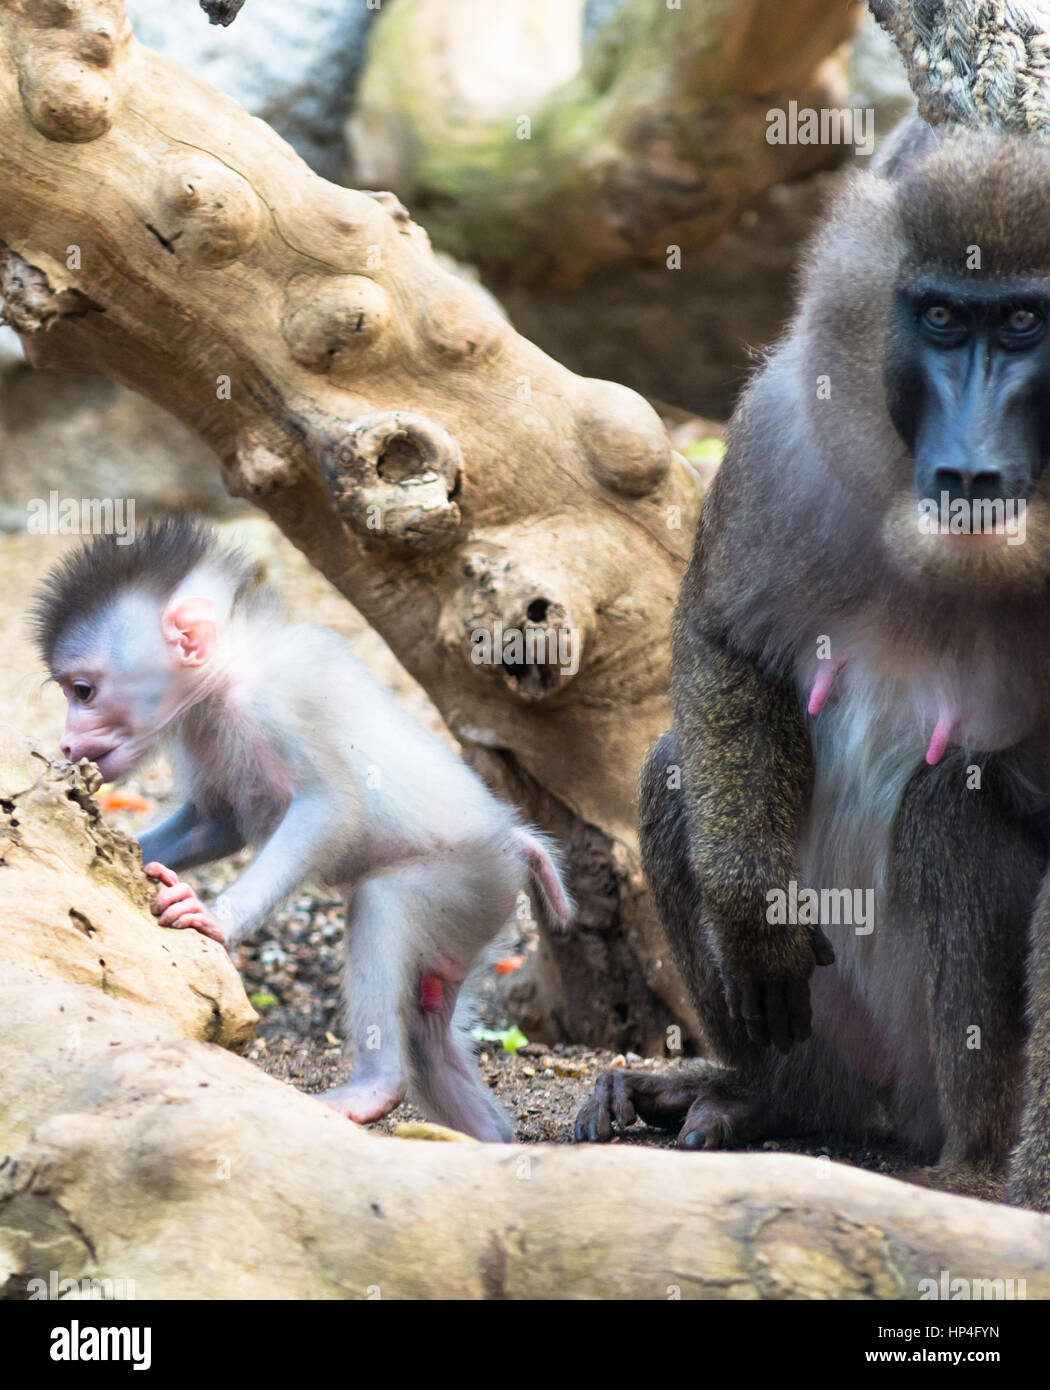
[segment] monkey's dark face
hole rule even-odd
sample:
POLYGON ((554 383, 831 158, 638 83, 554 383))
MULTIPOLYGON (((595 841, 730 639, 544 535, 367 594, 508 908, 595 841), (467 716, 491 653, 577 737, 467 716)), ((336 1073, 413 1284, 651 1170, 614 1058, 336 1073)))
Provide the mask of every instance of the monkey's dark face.
POLYGON ((935 149, 891 176, 860 174, 845 187, 807 262, 799 319, 784 350, 798 381, 815 468, 807 468, 803 430, 797 431, 800 510, 818 501, 831 542, 841 537, 853 562, 871 539, 867 560, 910 584, 926 582, 950 600, 965 590, 1041 592, 1050 575, 1050 222, 1050 141, 961 133, 937 137, 935 149), (838 486, 828 495, 822 489, 829 476, 838 486), (850 511, 830 513, 840 498, 850 511))
MULTIPOLYGON (((925 552, 925 563, 959 579, 979 577, 976 571, 993 559, 1001 574, 1031 570, 1032 555, 1014 557, 1009 551, 1027 543, 1028 510, 1050 457, 1050 303, 1043 288, 1021 282, 974 284, 927 278, 898 287, 893 306, 884 376, 890 418, 910 457, 919 536, 912 550, 925 552)), ((897 517, 898 543, 903 525, 897 517)))
POLYGON ((1050 455, 1050 303, 1023 285, 978 291, 921 283, 898 292, 886 379, 892 421, 913 458, 916 496, 946 504, 987 499, 1029 500, 1050 455))

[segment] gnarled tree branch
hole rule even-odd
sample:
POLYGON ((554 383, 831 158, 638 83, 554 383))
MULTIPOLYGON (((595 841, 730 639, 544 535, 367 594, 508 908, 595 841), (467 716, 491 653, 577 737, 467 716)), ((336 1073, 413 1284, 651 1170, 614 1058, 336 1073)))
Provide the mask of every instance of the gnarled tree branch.
POLYGON ((544 995, 528 1023, 623 1047, 657 1047, 668 1024, 691 1017, 640 880, 635 841, 635 781, 644 750, 667 724, 668 618, 701 500, 699 484, 644 399, 612 383, 578 378, 517 335, 480 292, 436 264, 427 240, 396 199, 339 188, 318 178, 271 130, 179 67, 135 43, 120 0, 1 0, 0 127, 5 152, 0 234, 7 311, 34 365, 101 372, 151 397, 188 424, 217 452, 229 491, 255 500, 382 634, 427 690, 483 770, 566 842, 581 913, 575 934, 546 943, 544 995), (572 625, 571 659, 555 648, 531 663, 477 664, 475 631, 496 626, 523 632, 572 625))

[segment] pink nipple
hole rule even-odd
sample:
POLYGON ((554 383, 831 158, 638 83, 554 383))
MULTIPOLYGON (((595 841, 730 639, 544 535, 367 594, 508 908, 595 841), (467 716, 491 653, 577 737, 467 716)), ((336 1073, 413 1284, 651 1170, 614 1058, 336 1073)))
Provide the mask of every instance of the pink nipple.
POLYGON ((808 712, 812 717, 820 714, 834 682, 845 661, 845 657, 840 657, 833 661, 823 661, 812 687, 808 704, 808 712))
POLYGON ((925 757, 926 764, 933 766, 937 764, 944 754, 954 728, 954 721, 948 713, 941 713, 932 734, 925 757))

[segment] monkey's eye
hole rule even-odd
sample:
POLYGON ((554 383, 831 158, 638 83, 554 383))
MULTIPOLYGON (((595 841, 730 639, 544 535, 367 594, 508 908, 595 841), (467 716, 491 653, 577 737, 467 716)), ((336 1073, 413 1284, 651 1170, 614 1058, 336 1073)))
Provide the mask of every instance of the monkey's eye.
POLYGON ((959 321, 956 314, 948 305, 941 303, 935 303, 927 306, 922 313, 922 319, 925 324, 936 331, 941 332, 958 327, 959 321))
POLYGON ((94 692, 94 687, 88 682, 81 680, 76 680, 72 682, 72 691, 75 699, 81 703, 85 703, 90 700, 94 692))
POLYGON ((1036 310, 1023 306, 1017 306, 1008 311, 1003 320, 1003 327, 1010 334, 1017 337, 1026 337, 1031 335, 1041 328, 1044 322, 1043 315, 1036 310))

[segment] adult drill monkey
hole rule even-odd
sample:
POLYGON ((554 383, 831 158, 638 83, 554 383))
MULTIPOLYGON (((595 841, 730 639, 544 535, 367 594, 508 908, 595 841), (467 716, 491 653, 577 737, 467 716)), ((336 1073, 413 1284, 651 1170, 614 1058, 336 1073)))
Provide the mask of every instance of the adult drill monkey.
POLYGON ((141 839, 148 874, 163 881, 153 908, 164 926, 195 929, 231 947, 253 929, 308 875, 348 889, 347 1021, 358 1059, 350 1080, 321 1099, 360 1123, 380 1117, 411 1093, 432 1117, 484 1140, 508 1140, 511 1127, 476 1074, 456 1006, 462 983, 480 953, 505 921, 530 875, 554 921, 566 922, 572 912, 550 845, 495 798, 459 759, 400 709, 333 632, 284 622, 274 590, 254 583, 250 564, 195 521, 178 518, 150 524, 129 546, 103 536, 81 547, 52 571, 36 600, 37 633, 42 656, 69 701, 63 751, 71 759, 90 758, 108 780, 127 775, 161 739, 170 744, 188 796, 181 809, 141 839), (248 843, 261 847, 250 867, 207 910, 176 871, 231 854, 248 843))
POLYGON ((939 137, 910 128, 888 150, 879 170, 855 176, 840 195, 806 262, 795 321, 748 388, 732 421, 726 458, 707 498, 674 620, 673 729, 651 750, 641 777, 641 838, 647 876, 702 1022, 707 1059, 664 1073, 609 1072, 579 1114, 577 1137, 599 1141, 636 1117, 679 1129, 680 1146, 710 1149, 812 1131, 856 1137, 891 1127, 940 1168, 934 1179, 963 1190, 995 1192, 1021 1127, 1028 979, 1027 1108, 1007 1187, 1011 1200, 1050 1208, 1050 516, 1050 145, 989 134, 939 137), (874 889, 874 929, 867 933, 782 922, 770 905, 794 883, 823 890, 874 889), (975 535, 936 533, 919 520, 925 498, 945 523, 983 499, 1027 506, 1023 523, 975 535))

